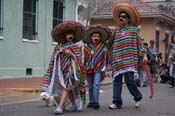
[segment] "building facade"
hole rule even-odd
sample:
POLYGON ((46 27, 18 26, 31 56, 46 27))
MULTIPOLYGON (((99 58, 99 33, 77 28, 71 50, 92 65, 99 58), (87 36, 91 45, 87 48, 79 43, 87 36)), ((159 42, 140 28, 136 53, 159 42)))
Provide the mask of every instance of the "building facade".
POLYGON ((49 61, 53 47, 54 43, 53 43, 51 35, 51 31, 54 25, 65 20, 75 20, 76 16, 76 0, 0 0, 0 79, 3 78, 29 77, 39 77, 43 76, 47 66, 48 66, 49 61))
POLYGON ((90 22, 91 24, 98 23, 103 23, 108 25, 113 29, 117 28, 112 18, 112 7, 114 3, 119 2, 128 2, 136 7, 140 14, 141 18, 141 22, 139 26, 141 34, 145 42, 147 42, 149 45, 149 41, 152 39, 154 39, 156 43, 156 47, 158 48, 159 52, 161 52, 163 57, 163 60, 166 61, 167 57, 166 51, 168 46, 171 42, 171 36, 173 32, 175 29, 175 17, 164 12, 158 9, 158 8, 148 4, 140 0, 110 0, 106 1, 102 0, 95 0, 92 2, 90 2, 91 10, 91 17, 90 22))

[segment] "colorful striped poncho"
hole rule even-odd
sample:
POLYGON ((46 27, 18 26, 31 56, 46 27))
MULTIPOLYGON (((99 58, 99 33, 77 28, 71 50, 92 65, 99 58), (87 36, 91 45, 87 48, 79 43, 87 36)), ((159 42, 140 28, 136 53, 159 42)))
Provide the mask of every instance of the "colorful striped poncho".
POLYGON ((85 65, 87 70, 90 69, 92 69, 94 73, 95 72, 101 72, 105 65, 105 57, 104 48, 106 48, 105 44, 101 43, 97 44, 93 45, 95 44, 87 44, 84 49, 85 59, 85 65))
MULTIPOLYGON (((63 46, 62 44, 58 44, 54 49, 50 62, 49 66, 46 73, 45 72, 43 84, 43 88, 51 94, 57 95, 57 96, 61 97, 62 91, 63 89, 68 90, 66 91, 72 90, 74 94, 74 98, 79 98, 80 103, 78 104, 85 104, 85 93, 86 95, 85 79, 83 75, 82 74, 81 54, 80 50, 81 50, 79 46, 73 43, 68 43, 63 46), (59 54, 57 52, 59 48, 60 48, 63 47, 70 50, 76 55, 76 59, 74 59, 69 55, 65 54, 64 52, 59 54)), ((68 97, 66 101, 67 104, 71 102, 70 101, 68 97)))
POLYGON ((117 30, 115 34, 113 39, 112 54, 112 65, 113 81, 117 75, 118 77, 118 75, 129 71, 133 72, 137 72, 138 70, 139 63, 143 58, 144 53, 144 49, 141 37, 139 33, 139 29, 133 26, 128 26, 128 27, 117 30))

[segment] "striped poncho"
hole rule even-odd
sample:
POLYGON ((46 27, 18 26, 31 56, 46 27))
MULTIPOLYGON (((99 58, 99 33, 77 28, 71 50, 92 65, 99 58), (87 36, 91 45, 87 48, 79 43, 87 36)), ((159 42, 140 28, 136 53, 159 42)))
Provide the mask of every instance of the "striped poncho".
POLYGON ((137 72, 138 70, 139 63, 143 58, 144 53, 144 49, 141 37, 139 33, 139 31, 136 27, 132 26, 128 26, 128 27, 117 30, 115 34, 113 39, 112 54, 112 65, 113 81, 117 75, 118 77, 118 75, 129 71, 133 72, 137 72))
MULTIPOLYGON (((71 90, 77 94, 73 97, 78 99, 78 95, 80 100, 77 101, 79 101, 83 104, 85 104, 85 94, 86 90, 85 83, 85 79, 83 75, 82 74, 81 54, 80 50, 81 50, 79 46, 73 43, 70 43, 63 45, 59 43, 54 49, 48 69, 44 76, 43 87, 43 88, 51 94, 57 95, 57 96, 61 97, 62 95, 62 90, 64 89, 68 91, 71 90), (59 48, 60 48, 63 47, 66 49, 68 49, 74 53, 76 57, 76 59, 74 59, 69 55, 68 55, 63 52, 59 54, 57 52, 59 48), (76 92, 73 91, 76 89, 76 92)), ((68 103, 70 103, 69 97, 66 101, 68 103)))
POLYGON ((105 44, 101 43, 97 44, 93 45, 95 44, 87 44, 84 49, 85 59, 85 65, 87 70, 91 69, 92 70, 94 71, 91 73, 96 72, 101 72, 105 65, 105 57, 104 48, 106 48, 105 44))

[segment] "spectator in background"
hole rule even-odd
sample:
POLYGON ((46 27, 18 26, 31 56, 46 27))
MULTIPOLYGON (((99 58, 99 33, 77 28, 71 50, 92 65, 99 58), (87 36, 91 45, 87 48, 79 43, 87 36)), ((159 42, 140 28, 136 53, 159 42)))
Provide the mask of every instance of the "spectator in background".
POLYGON ((155 48, 155 44, 154 40, 150 40, 150 47, 148 48, 149 50, 149 54, 150 60, 149 58, 150 70, 152 78, 154 81, 155 82, 159 81, 158 80, 158 78, 157 73, 158 75, 157 68, 157 63, 156 58, 158 54, 158 51, 156 47, 155 48))
POLYGON ((167 65, 168 64, 162 64, 160 67, 160 79, 161 77, 160 83, 168 83, 170 81, 169 68, 167 65))
POLYGON ((171 79, 171 80, 170 84, 173 89, 175 84, 174 82, 175 74, 175 34, 173 34, 172 37, 172 45, 168 59, 169 61, 169 72, 171 79))
POLYGON ((142 87, 146 87, 148 83, 148 75, 146 70, 146 66, 148 66, 147 63, 149 55, 148 43, 144 42, 143 46, 144 44, 145 55, 144 53, 144 58, 146 61, 147 62, 143 62, 139 69, 139 86, 142 87))

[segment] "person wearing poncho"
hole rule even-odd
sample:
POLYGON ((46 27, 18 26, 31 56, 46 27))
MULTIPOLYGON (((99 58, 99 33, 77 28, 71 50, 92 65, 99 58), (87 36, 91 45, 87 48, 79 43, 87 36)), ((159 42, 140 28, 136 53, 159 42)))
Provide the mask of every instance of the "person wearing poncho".
POLYGON ((115 31, 112 40, 110 40, 111 45, 108 46, 112 46, 112 64, 113 94, 113 98, 112 102, 113 104, 109 106, 109 109, 121 109, 123 104, 121 93, 122 93, 122 77, 124 76, 125 81, 128 89, 131 94, 134 98, 135 102, 135 107, 139 107, 141 99, 142 99, 142 95, 138 89, 134 81, 134 73, 138 73, 139 60, 143 59, 144 51, 143 43, 137 27, 139 25, 140 21, 139 13, 138 12, 135 8, 135 7, 128 3, 115 3, 112 9, 113 17, 113 18, 115 22, 119 27, 119 29, 115 31))
POLYGON ((110 34, 110 30, 107 26, 100 24, 93 24, 95 25, 91 25, 85 29, 84 38, 84 43, 86 43, 84 50, 85 58, 84 58, 86 70, 87 70, 87 79, 89 94, 89 104, 86 106, 89 108, 99 109, 100 107, 99 101, 100 89, 101 76, 102 72, 105 67, 106 63, 106 59, 105 59, 107 52, 106 45, 104 44, 107 39, 108 39, 110 34))
POLYGON ((57 25, 56 25, 52 31, 52 36, 54 41, 58 42, 58 43, 55 47, 52 55, 48 69, 44 77, 43 88, 52 95, 56 96, 55 98, 56 104, 57 102, 57 107, 54 111, 55 114, 62 114, 63 112, 63 108, 66 108, 71 102, 72 106, 67 110, 71 111, 75 111, 82 110, 82 107, 85 103, 85 95, 86 89, 85 84, 85 80, 82 74, 81 52, 81 48, 74 42, 78 42, 81 38, 84 30, 84 26, 81 24, 77 22, 73 21, 66 21, 62 23, 57 25), (79 100, 74 100, 77 99, 79 100))

